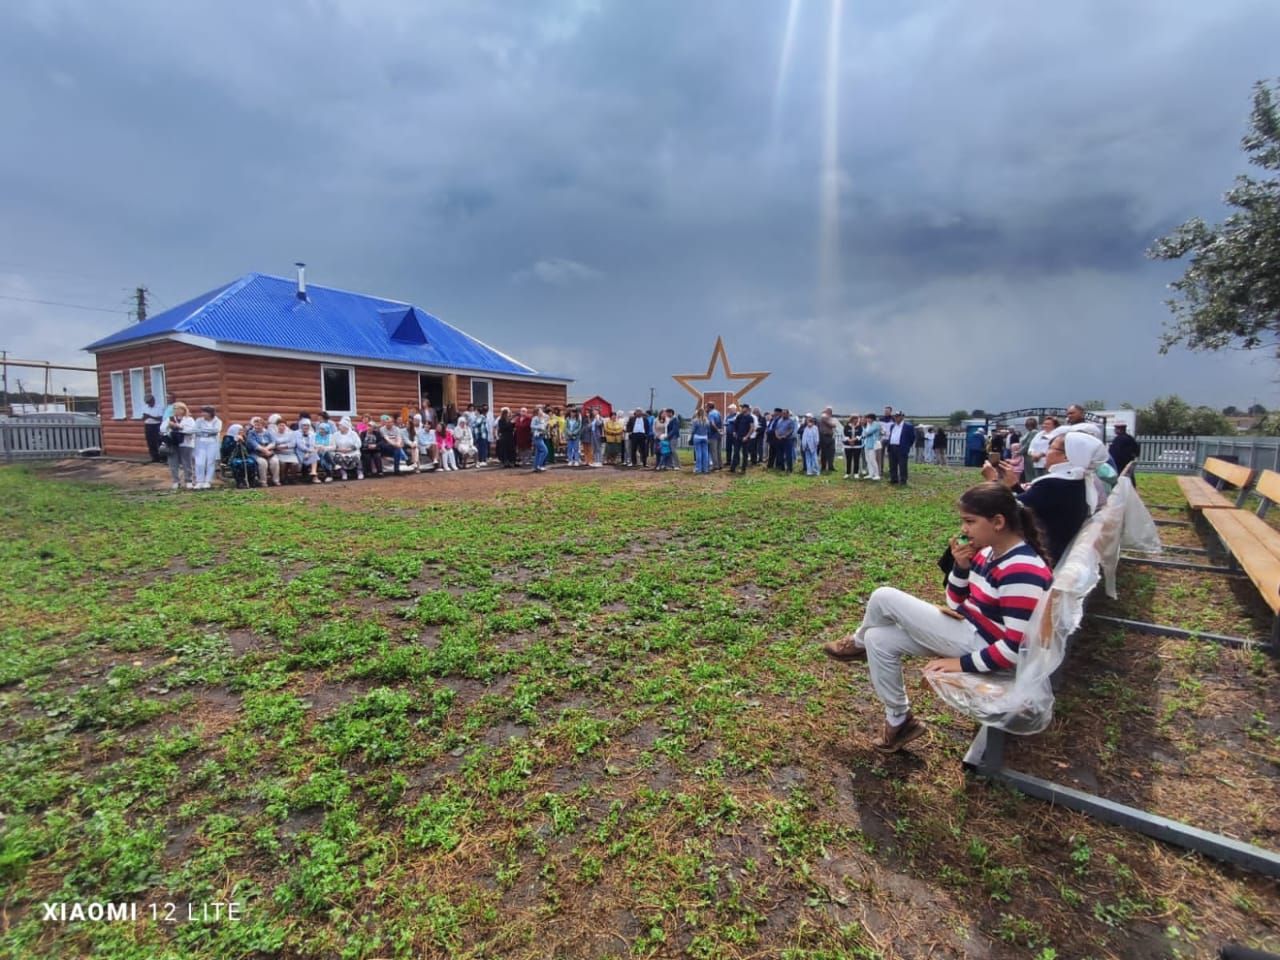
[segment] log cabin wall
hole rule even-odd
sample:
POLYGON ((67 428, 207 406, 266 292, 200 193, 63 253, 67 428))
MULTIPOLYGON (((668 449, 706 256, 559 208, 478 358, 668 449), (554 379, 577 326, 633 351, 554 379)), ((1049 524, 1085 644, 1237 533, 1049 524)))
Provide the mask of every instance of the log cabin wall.
MULTIPOLYGON (((166 388, 195 411, 201 405, 209 403, 219 405, 221 387, 218 361, 220 355, 205 349, 165 340, 127 346, 97 354, 96 359, 103 451, 110 456, 148 456, 142 420, 133 418, 130 373, 131 368, 143 368, 146 387, 150 391, 150 367, 163 364, 166 388), (115 411, 111 385, 111 372, 120 372, 124 374, 126 410, 115 411), (116 418, 121 411, 124 418, 116 418)), ((157 396, 157 401, 163 408, 166 399, 157 396)))

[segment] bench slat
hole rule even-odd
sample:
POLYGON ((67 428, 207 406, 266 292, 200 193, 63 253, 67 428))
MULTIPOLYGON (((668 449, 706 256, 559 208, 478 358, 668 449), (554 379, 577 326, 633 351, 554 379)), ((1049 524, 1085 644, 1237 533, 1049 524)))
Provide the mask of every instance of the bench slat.
POLYGON ((1255 492, 1273 502, 1280 502, 1280 473, 1270 470, 1263 470, 1259 475, 1255 492))
POLYGON ((1253 471, 1248 467, 1233 463, 1214 457, 1210 457, 1205 460, 1203 467, 1204 471, 1229 483, 1243 490, 1249 486, 1252 479, 1253 471))
POLYGON ((1226 498, 1223 494, 1200 477, 1184 476, 1178 476, 1177 481, 1187 501, 1189 507, 1193 510, 1198 510, 1218 508, 1234 508, 1234 503, 1226 498))
POLYGON ((1227 511, 1213 510, 1205 514, 1224 544, 1255 585, 1274 613, 1280 613, 1280 533, 1253 514, 1246 511, 1234 510, 1227 511))

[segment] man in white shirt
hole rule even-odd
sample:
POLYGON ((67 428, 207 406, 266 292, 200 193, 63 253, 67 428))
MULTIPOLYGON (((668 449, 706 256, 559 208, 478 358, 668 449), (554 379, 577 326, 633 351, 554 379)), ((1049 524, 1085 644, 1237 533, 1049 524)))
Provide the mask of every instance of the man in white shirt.
POLYGON ((157 463, 166 461, 160 456, 159 448, 163 410, 157 403, 153 394, 147 394, 144 398, 144 404, 142 410, 142 416, 145 438, 151 460, 157 463))

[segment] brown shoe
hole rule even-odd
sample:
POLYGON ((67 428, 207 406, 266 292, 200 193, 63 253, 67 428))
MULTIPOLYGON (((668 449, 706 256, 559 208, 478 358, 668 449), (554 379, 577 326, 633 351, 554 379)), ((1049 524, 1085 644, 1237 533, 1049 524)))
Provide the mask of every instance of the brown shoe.
POLYGON ((907 717, 900 725, 892 726, 886 721, 881 738, 872 745, 879 751, 885 753, 896 753, 908 744, 927 733, 927 726, 909 713, 907 717))
POLYGON ((852 634, 838 640, 827 642, 822 648, 824 653, 829 657, 837 661, 846 662, 861 660, 865 660, 867 655, 865 647, 858 645, 852 634))

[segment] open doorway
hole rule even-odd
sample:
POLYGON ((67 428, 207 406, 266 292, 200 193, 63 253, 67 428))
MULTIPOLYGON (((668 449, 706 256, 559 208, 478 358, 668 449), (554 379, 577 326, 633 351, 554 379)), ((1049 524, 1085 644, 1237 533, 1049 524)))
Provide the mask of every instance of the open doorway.
POLYGON ((430 406, 439 413, 442 409, 444 398, 444 377, 437 375, 419 374, 419 387, 420 405, 425 406, 430 406))

